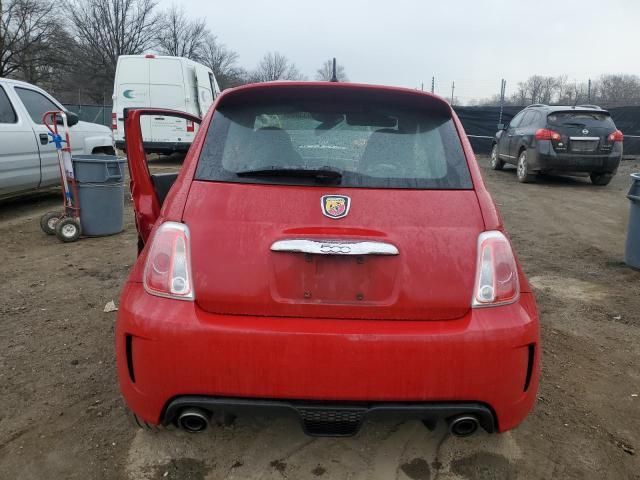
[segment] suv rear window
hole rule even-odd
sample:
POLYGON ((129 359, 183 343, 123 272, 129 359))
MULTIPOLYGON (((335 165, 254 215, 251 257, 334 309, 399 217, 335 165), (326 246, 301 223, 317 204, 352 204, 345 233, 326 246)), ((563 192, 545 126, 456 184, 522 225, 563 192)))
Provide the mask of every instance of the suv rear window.
POLYGON ((604 112, 594 112, 582 111, 580 112, 556 112, 549 114, 547 118, 549 125, 560 126, 566 125, 571 126, 596 127, 606 127, 615 128, 613 121, 608 113, 604 112))
POLYGON ((425 109, 409 109, 383 103, 359 102, 350 103, 314 100, 263 102, 223 106, 216 111, 207 135, 196 172, 196 179, 210 181, 299 185, 312 185, 323 182, 346 187, 429 189, 472 189, 472 182, 459 137, 451 118, 442 113, 431 113, 425 109), (307 175, 288 174, 290 170, 312 170, 327 169, 338 173, 337 177, 320 179, 307 175), (286 174, 271 175, 263 170, 287 170, 286 174), (257 170, 263 174, 252 175, 257 170))

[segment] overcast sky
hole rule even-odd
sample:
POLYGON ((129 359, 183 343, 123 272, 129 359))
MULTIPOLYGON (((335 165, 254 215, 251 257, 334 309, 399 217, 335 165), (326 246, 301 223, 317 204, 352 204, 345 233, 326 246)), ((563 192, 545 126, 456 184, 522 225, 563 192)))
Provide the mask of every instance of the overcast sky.
MULTIPOLYGON (((238 53, 241 66, 251 70, 267 51, 278 51, 294 62, 302 73, 311 79, 323 61, 334 56, 343 64, 351 81, 402 86, 429 89, 432 75, 436 76, 436 93, 447 96, 451 95, 451 83, 455 80, 455 94, 462 102, 499 93, 501 77, 507 79, 507 94, 512 93, 518 82, 533 74, 554 75, 567 74, 570 80, 585 81, 605 73, 623 73, 640 74, 640 0, 538 0, 534 1, 462 0, 421 1, 415 0, 321 0, 222 1, 208 0, 180 0, 189 16, 206 17, 208 26, 221 42, 238 53)), ((162 7, 170 6, 173 0, 161 0, 162 7)))

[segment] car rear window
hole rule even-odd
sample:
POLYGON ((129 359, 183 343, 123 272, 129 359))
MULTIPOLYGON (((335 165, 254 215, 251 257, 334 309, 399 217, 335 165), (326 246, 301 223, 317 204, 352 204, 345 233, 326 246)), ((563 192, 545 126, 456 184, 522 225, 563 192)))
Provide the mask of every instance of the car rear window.
POLYGON ((580 112, 555 112, 548 115, 547 120, 550 125, 563 126, 563 125, 572 126, 597 127, 605 127, 616 128, 608 112, 594 112, 582 111, 580 112))
POLYGON ((339 178, 330 179, 331 184, 345 187, 431 189, 472 189, 472 181, 460 141, 452 119, 444 113, 396 106, 390 103, 321 101, 316 98, 308 101, 247 102, 217 109, 207 134, 196 172, 196 180, 231 182, 306 185, 321 183, 319 179, 308 176, 284 175, 246 175, 246 172, 268 169, 304 170, 327 169, 339 172, 339 178))

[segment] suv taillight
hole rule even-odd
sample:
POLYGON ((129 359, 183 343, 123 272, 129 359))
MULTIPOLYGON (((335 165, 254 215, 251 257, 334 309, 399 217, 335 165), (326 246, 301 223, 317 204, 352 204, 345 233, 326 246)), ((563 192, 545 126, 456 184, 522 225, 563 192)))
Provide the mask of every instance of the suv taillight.
POLYGON ((195 128, 194 123, 193 121, 187 120, 186 123, 186 131, 189 132, 194 132, 195 128))
POLYGON ((616 131, 608 135, 608 138, 607 136, 609 142, 622 142, 624 138, 623 134, 620 130, 616 130, 616 131))
POLYGON ((143 281, 145 290, 152 295, 184 300, 194 300, 194 295, 191 270, 190 249, 190 236, 188 227, 182 223, 170 222, 165 222, 156 231, 152 241, 146 261, 143 281))
POLYGON ((484 307, 508 304, 517 301, 519 297, 519 281, 516 261, 510 243, 503 233, 496 231, 488 231, 480 234, 478 238, 478 252, 476 278, 472 307, 484 307))
POLYGON ((114 112, 112 112, 112 122, 111 126, 112 130, 117 130, 117 114, 114 112))
POLYGON ((538 140, 549 140, 560 141, 562 136, 558 133, 554 131, 547 129, 538 129, 535 134, 535 139, 538 140))

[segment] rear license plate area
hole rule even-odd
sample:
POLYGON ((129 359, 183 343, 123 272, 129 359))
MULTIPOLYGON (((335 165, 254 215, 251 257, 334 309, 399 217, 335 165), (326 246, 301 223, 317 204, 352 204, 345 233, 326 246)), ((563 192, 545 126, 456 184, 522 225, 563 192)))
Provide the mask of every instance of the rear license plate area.
POLYGON ((276 300, 284 302, 303 302, 327 304, 354 304, 367 305, 388 303, 393 296, 399 259, 388 256, 365 255, 361 256, 345 255, 320 255, 297 253, 278 253, 273 256, 273 271, 276 300))
POLYGON ((577 153, 588 153, 596 151, 598 145, 598 141, 588 140, 571 140, 570 146, 572 152, 577 153))

